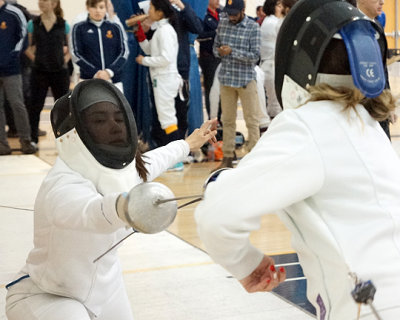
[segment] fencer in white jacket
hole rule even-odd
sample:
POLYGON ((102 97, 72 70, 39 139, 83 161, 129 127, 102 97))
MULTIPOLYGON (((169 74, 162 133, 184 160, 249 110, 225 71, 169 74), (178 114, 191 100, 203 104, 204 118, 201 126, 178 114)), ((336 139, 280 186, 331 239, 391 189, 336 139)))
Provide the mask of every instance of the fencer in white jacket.
POLYGON ((154 22, 151 27, 154 33, 150 41, 146 39, 139 42, 141 48, 147 56, 144 57, 140 56, 135 60, 141 64, 149 67, 152 83, 158 118, 162 128, 168 135, 177 129, 177 120, 175 106, 175 98, 178 94, 179 89, 182 83, 182 80, 177 68, 177 61, 179 46, 176 32, 169 22, 168 18, 164 18, 154 22))
POLYGON ((186 139, 175 141, 163 147, 148 152, 143 156, 146 179, 139 173, 136 164, 141 156, 136 152, 137 136, 133 115, 128 103, 119 90, 109 82, 98 79, 83 81, 75 87, 71 97, 67 95, 57 101, 52 111, 52 122, 59 154, 55 164, 42 183, 35 202, 34 213, 34 247, 29 254, 25 265, 12 283, 7 286, 6 312, 9 320, 57 319, 70 320, 108 319, 132 320, 133 316, 124 286, 121 267, 116 248, 95 262, 104 252, 132 231, 118 208, 119 199, 126 200, 121 194, 146 180, 151 181, 170 167, 188 155, 190 148, 197 148, 217 132, 208 130, 212 122, 206 122, 204 126, 186 139), (95 110, 88 122, 85 110, 95 110), (112 118, 108 118, 108 110, 113 110, 112 118), (93 135, 93 124, 99 130, 93 135), (94 139, 95 135, 101 138, 101 143, 94 139), (98 106, 106 109, 92 109, 98 106))
MULTIPOLYGON (((259 229, 262 215, 277 212, 292 234, 292 244, 297 253, 307 281, 307 297, 317 310, 317 319, 324 320, 358 319, 358 307, 351 294, 355 286, 355 276, 363 281, 371 280, 377 289, 373 304, 383 320, 395 320, 400 318, 400 191, 400 160, 377 121, 389 115, 394 106, 389 93, 381 93, 385 85, 382 59, 375 35, 378 29, 353 10, 343 1, 300 0, 282 26, 277 48, 306 47, 315 27, 312 21, 302 30, 303 18, 312 16, 319 25, 323 25, 328 12, 332 21, 337 21, 337 27, 332 29, 313 46, 321 49, 321 53, 311 57, 310 62, 293 59, 297 50, 290 51, 282 62, 289 64, 285 72, 284 86, 288 83, 291 87, 282 90, 282 99, 291 101, 297 108, 285 110, 277 116, 251 152, 241 160, 236 168, 222 172, 216 181, 209 184, 204 196, 195 213, 199 234, 210 256, 235 276, 249 292, 270 291, 284 281, 286 274, 284 268, 276 269, 273 260, 251 244, 249 240, 250 232, 259 229), (354 78, 363 73, 360 69, 351 76, 346 49, 353 66, 377 66, 374 81, 379 84, 379 90, 354 78), (315 86, 306 91, 308 81, 315 76, 319 77, 315 86), (301 72, 309 75, 304 82, 297 83, 290 78, 300 79, 301 72), (344 41, 330 39, 338 30, 344 41), (293 63, 299 64, 302 71, 295 75, 293 63), (310 99, 304 104, 298 104, 302 95, 310 99), (313 72, 311 65, 316 66, 320 73, 313 72), (364 96, 375 97, 372 101, 364 96), (296 32, 304 34, 305 39, 296 32)), ((369 306, 362 306, 360 319, 376 319, 369 306)))

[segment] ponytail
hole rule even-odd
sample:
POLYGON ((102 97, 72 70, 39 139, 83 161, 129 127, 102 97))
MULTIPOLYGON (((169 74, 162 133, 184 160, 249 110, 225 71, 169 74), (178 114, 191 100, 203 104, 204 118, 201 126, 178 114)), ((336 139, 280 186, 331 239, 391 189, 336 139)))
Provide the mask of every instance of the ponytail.
POLYGON ((64 16, 64 15, 63 11, 61 7, 60 0, 52 0, 57 2, 56 6, 54 10, 55 15, 59 18, 63 18, 64 16))

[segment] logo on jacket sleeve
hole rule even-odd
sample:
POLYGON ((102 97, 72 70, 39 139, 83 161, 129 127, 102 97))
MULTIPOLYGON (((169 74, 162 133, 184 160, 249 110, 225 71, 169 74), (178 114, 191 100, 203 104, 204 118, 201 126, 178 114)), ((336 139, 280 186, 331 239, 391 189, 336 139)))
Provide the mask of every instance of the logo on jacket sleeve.
POLYGON ((113 37, 112 31, 110 30, 108 30, 106 34, 106 37, 110 39, 114 38, 113 37))
POLYGON ((0 24, 0 29, 4 30, 7 29, 7 25, 5 21, 2 21, 0 24))

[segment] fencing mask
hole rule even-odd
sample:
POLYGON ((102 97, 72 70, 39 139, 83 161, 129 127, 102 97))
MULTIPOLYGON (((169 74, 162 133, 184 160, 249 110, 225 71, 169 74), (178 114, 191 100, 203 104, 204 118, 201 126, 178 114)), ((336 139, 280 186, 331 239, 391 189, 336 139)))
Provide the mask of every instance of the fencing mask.
MULTIPOLYGON (((347 53, 342 59, 348 61, 349 71, 347 77, 332 77, 334 83, 343 78, 344 85, 348 84, 351 75, 351 84, 358 88, 367 97, 378 97, 385 87, 386 83, 384 68, 385 59, 382 58, 381 52, 387 50, 386 39, 381 28, 348 2, 339 0, 299 0, 284 19, 277 38, 275 60, 275 83, 276 93, 279 101, 284 108, 296 107, 305 101, 308 97, 307 87, 317 84, 317 79, 324 79, 329 85, 329 77, 323 76, 318 76, 321 60, 332 39, 336 38, 343 42, 347 53)), ((334 69, 329 74, 336 74, 334 69)))
MULTIPOLYGON (((60 158, 72 169, 78 172, 88 179, 92 180, 102 193, 109 189, 115 192, 129 190, 130 184, 124 186, 123 179, 118 175, 123 175, 122 171, 125 173, 133 162, 136 154, 138 140, 135 120, 130 105, 120 90, 111 83, 100 79, 91 79, 79 83, 72 92, 57 100, 51 112, 51 121, 60 158), (121 180, 120 184, 117 179, 121 180)), ((132 180, 132 175, 128 178, 132 180)))

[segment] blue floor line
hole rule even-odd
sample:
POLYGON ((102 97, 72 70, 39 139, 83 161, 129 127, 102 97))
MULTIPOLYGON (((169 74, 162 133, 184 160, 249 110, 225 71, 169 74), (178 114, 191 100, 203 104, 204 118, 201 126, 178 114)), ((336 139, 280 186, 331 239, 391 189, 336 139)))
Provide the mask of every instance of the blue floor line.
MULTIPOLYGON (((297 279, 299 280, 290 281, 282 283, 276 288, 272 291, 276 294, 285 300, 295 305, 313 315, 316 315, 316 310, 308 300, 306 295, 307 283, 306 279, 297 279)), ((287 254, 270 256, 274 259, 276 265, 290 263, 298 263, 298 258, 296 253, 291 254, 287 254)), ((304 275, 300 264, 295 264, 291 265, 285 266, 285 268, 287 275, 287 279, 304 277, 304 275)))

